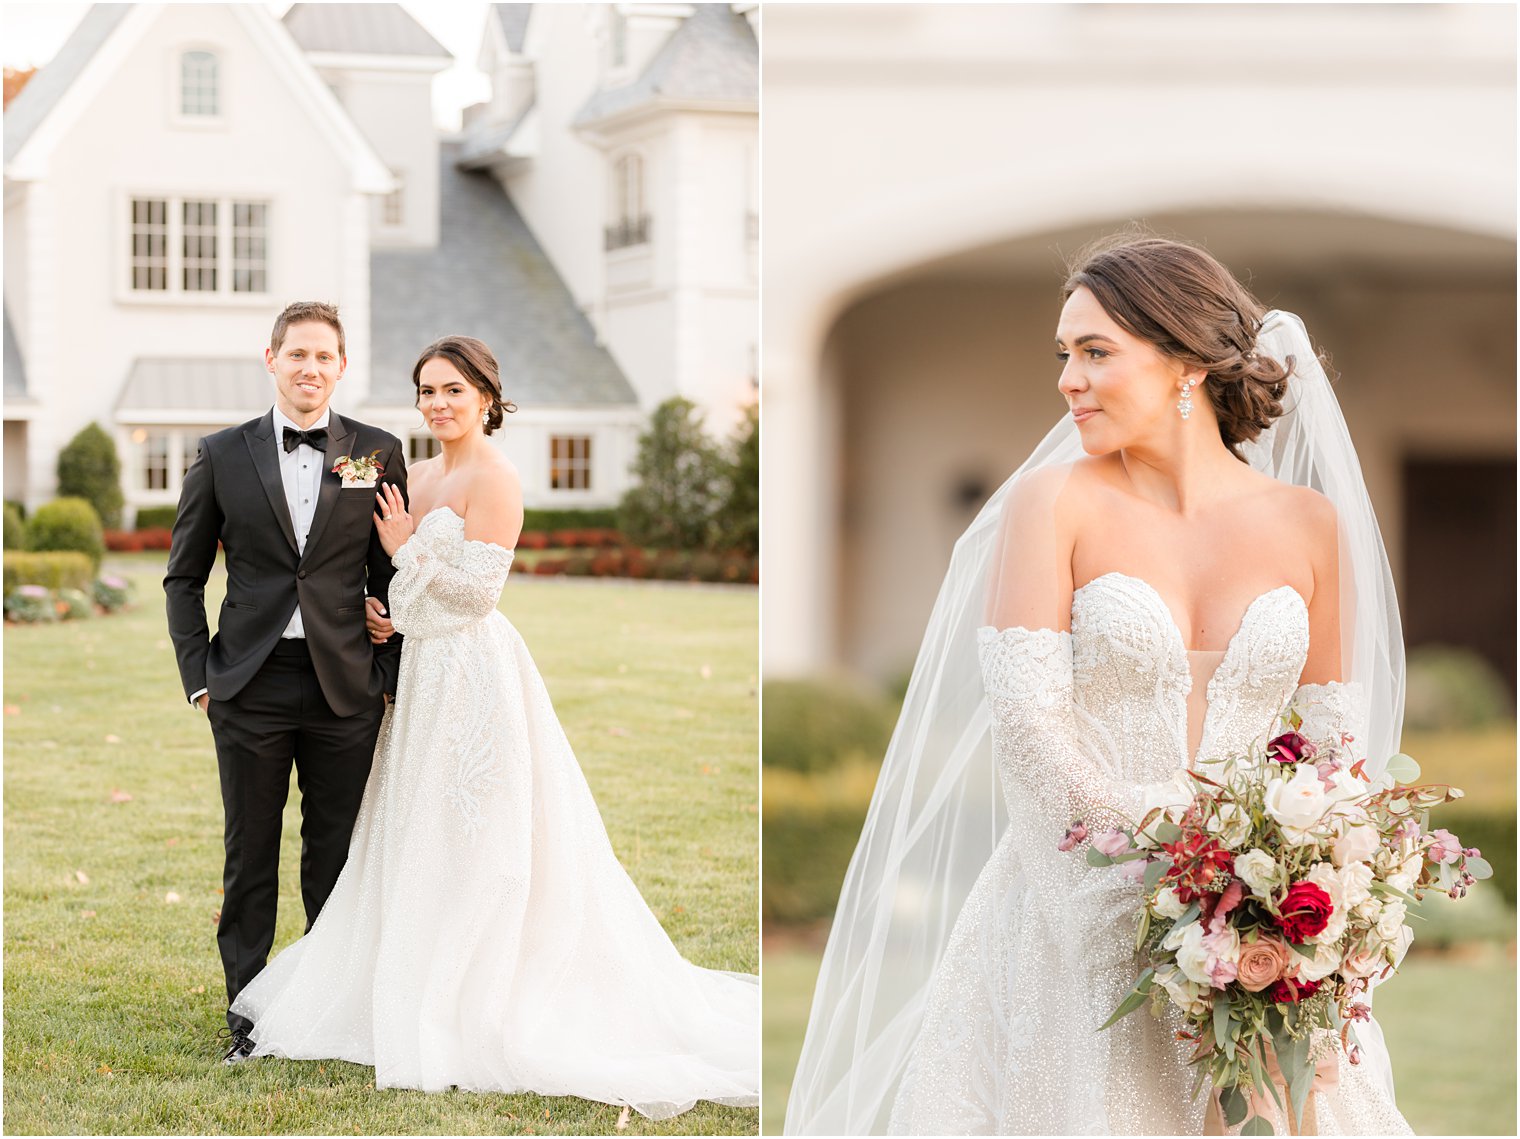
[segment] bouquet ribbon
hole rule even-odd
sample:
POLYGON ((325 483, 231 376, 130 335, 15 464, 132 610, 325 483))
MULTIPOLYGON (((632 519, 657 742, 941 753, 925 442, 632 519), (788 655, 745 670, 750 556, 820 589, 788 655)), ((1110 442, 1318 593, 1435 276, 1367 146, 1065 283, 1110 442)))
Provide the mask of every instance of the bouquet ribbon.
MULTIPOLYGON (((1299 1130, 1294 1119, 1285 1078, 1276 1059, 1275 1052, 1269 1045, 1266 1049, 1266 1076, 1276 1088, 1285 1107, 1284 1113, 1288 1135, 1318 1135, 1315 1096, 1317 1092, 1329 1092, 1339 1083, 1339 1051, 1330 1051, 1316 1062, 1314 1077, 1303 1109, 1303 1129, 1299 1130)), ((1204 1135, 1215 1136, 1227 1135, 1229 1131, 1224 1122, 1219 1091, 1214 1089, 1209 1098, 1204 1123, 1204 1135)), ((1250 1094, 1247 1119, 1257 1115, 1271 1120, 1274 1101, 1264 1088, 1254 1088, 1250 1094)))

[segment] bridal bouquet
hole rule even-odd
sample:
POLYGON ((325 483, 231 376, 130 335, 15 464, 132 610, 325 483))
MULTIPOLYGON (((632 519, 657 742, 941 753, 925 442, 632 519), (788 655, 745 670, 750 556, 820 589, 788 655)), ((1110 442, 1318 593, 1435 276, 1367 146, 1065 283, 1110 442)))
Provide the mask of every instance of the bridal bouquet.
POLYGON ((1217 1097, 1209 1107, 1213 1126, 1245 1124, 1242 1134, 1272 1135, 1265 1095, 1301 1122, 1320 1064, 1337 1058, 1310 1055, 1313 1029, 1336 1030, 1352 1064, 1360 1060, 1352 1024, 1371 1015, 1360 995, 1396 967, 1411 939, 1406 906, 1437 886, 1455 898, 1492 872, 1476 848, 1466 848, 1449 830, 1429 828, 1429 808, 1461 797, 1462 791, 1445 785, 1413 785, 1420 771, 1412 759, 1398 754, 1381 777, 1371 779, 1350 755, 1351 737, 1316 743, 1301 736, 1302 718, 1290 708, 1283 716, 1282 732, 1262 750, 1208 762, 1180 777, 1171 801, 1150 804, 1137 825, 1090 834, 1079 819, 1060 844, 1065 851, 1088 839, 1087 861, 1135 879, 1144 891, 1135 948, 1149 963, 1104 1028, 1148 1003, 1156 1016, 1170 1000, 1189 1023, 1182 1036, 1196 1044, 1197 1088, 1208 1073, 1217 1097))

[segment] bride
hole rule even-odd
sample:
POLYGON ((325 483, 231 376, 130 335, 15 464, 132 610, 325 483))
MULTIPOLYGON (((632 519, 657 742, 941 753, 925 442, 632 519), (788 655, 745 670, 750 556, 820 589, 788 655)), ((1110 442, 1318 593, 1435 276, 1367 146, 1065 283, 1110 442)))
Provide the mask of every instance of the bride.
MULTIPOLYGON (((831 930, 786 1120, 789 1134, 1204 1134, 1206 1095, 1196 1097, 1179 1015, 1132 1015, 1098 1031, 1137 979, 1133 947, 1140 888, 1057 847, 1077 818, 1097 834, 1106 810, 1139 818, 1145 805, 1177 799, 1177 774, 1196 760, 1265 742, 1280 710, 1293 702, 1311 739, 1349 731, 1374 774, 1396 749, 1402 712, 1403 653, 1389 568, 1349 437, 1322 368, 1297 317, 1265 310, 1215 259, 1192 246, 1145 236, 1099 245, 1068 280, 1056 335, 1061 391, 1071 411, 983 510, 957 545, 923 644, 831 930)), ((1360 1055, 1323 1065, 1311 1122, 1323 1134, 1406 1134, 1376 1021, 1359 1022, 1360 1055)))
POLYGON ((410 470, 411 513, 392 486, 381 489, 376 527, 397 568, 390 590, 391 620, 405 638, 396 700, 385 717, 344 871, 311 931, 277 957, 238 995, 233 1011, 253 1020, 254 1055, 342 1059, 375 1067, 375 1087, 524 1091, 625 1104, 654 1119, 675 1115, 702 1099, 743 1107, 758 1104, 758 987, 755 977, 698 968, 681 957, 615 857, 593 799, 522 639, 497 607, 523 516, 517 471, 486 438, 513 406, 503 401, 496 360, 481 341, 455 335, 430 345, 413 371, 419 402, 443 454, 410 470))

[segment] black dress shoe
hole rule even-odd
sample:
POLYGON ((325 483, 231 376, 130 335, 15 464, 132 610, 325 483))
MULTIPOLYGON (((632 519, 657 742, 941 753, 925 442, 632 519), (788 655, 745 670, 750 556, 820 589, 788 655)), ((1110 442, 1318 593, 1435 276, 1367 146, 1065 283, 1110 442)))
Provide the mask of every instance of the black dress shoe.
POLYGON ((255 1047, 253 1040, 249 1036, 247 1030, 237 1029, 230 1032, 231 1045, 223 1056, 222 1063, 229 1066, 240 1063, 251 1058, 255 1047))

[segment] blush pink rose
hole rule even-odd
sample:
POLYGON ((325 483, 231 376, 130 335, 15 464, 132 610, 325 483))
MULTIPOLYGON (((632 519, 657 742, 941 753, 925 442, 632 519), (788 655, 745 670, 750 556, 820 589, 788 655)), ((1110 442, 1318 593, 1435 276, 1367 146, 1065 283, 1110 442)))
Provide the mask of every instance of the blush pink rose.
POLYGON ((1101 853, 1110 857, 1116 857, 1128 852, 1130 848, 1129 836, 1117 828, 1113 828, 1105 831, 1092 838, 1091 843, 1092 847, 1101 853))
POLYGON ((1258 993, 1281 977, 1291 957, 1291 951, 1286 944, 1275 938, 1262 937, 1253 942, 1242 941, 1236 966, 1237 979, 1245 990, 1258 993))

